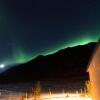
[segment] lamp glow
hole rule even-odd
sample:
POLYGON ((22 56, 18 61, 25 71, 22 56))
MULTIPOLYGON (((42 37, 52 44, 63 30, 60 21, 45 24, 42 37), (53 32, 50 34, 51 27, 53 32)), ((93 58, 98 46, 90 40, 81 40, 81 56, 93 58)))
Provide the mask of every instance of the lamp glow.
POLYGON ((2 69, 6 66, 3 64, 1 64, 0 67, 2 69))

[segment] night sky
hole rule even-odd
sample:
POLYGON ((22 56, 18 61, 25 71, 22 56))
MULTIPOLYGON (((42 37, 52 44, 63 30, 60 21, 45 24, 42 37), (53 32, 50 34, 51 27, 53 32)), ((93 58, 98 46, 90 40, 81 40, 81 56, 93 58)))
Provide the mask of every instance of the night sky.
POLYGON ((47 55, 56 52, 56 51, 64 48, 71 47, 84 44, 98 40, 100 36, 100 0, 0 0, 0 64, 4 63, 5 65, 22 63, 27 61, 39 55, 47 55))

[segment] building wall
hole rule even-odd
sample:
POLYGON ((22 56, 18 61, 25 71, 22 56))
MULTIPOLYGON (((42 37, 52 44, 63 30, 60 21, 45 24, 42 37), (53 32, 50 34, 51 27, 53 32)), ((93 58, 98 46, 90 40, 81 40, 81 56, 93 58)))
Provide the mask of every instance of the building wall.
POLYGON ((89 72, 90 79, 92 88, 92 92, 93 100, 100 100, 100 68, 93 68, 93 65, 89 72))
POLYGON ((91 83, 92 89, 93 100, 100 100, 100 46, 99 46, 92 60, 88 70, 89 72, 90 79, 91 83))

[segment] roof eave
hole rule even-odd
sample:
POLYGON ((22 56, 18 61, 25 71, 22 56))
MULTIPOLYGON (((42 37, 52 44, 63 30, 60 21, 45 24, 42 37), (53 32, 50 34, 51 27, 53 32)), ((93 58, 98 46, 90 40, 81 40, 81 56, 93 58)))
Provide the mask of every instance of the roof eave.
POLYGON ((89 72, 90 65, 92 61, 92 59, 93 59, 98 48, 100 44, 100 37, 98 41, 98 42, 95 48, 94 49, 94 50, 91 57, 87 66, 87 72, 89 72))

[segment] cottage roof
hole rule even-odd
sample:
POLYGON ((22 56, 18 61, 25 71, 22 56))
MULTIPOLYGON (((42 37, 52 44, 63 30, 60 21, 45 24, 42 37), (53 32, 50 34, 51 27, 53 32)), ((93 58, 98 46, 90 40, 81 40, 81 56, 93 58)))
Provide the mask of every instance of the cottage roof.
POLYGON ((100 37, 98 41, 98 42, 93 52, 89 62, 87 68, 87 73, 88 71, 88 70, 92 61, 92 60, 94 57, 98 48, 100 45, 100 37))

